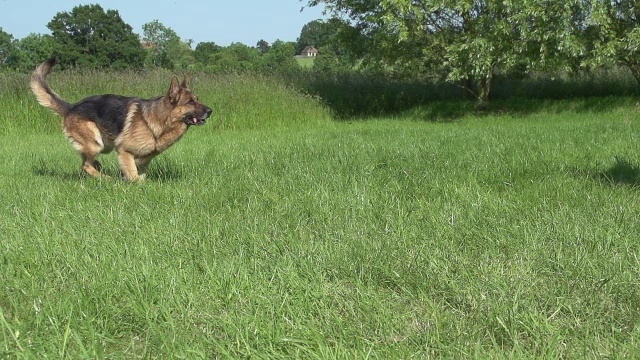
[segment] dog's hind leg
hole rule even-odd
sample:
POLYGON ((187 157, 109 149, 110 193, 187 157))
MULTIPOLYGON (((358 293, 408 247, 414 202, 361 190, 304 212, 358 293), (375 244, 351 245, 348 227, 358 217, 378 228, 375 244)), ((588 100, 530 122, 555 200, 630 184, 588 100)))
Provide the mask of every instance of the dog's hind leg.
POLYGON ((81 153, 83 161, 82 165, 82 169, 88 174, 95 177, 99 177, 104 176, 100 171, 101 165, 96 159, 97 155, 86 153, 81 153))
POLYGON ((65 134, 72 145, 80 154, 82 158, 82 169, 89 175, 96 177, 105 176, 100 172, 101 164, 96 160, 104 148, 104 143, 100 132, 94 122, 76 118, 65 118, 64 129, 65 134))

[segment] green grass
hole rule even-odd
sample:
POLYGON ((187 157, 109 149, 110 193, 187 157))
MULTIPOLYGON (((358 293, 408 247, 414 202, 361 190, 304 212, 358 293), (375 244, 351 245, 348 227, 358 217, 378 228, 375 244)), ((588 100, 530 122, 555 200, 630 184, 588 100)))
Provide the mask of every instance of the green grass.
MULTIPOLYGON (((217 110, 212 123, 189 131, 182 140, 152 163, 146 184, 118 181, 115 155, 104 156, 105 171, 117 179, 90 180, 79 171, 79 158, 56 128, 55 117, 37 108, 30 97, 3 104, 0 151, 0 358, 47 358, 403 358, 634 358, 640 356, 640 242, 640 192, 639 113, 631 99, 585 109, 580 101, 565 101, 546 110, 462 115, 452 122, 416 121, 427 107, 396 117, 334 123, 318 101, 266 80, 231 78, 226 82, 202 78, 191 81, 194 91, 217 110), (264 87, 272 89, 273 109, 265 108, 264 87)), ((65 97, 65 83, 51 86, 65 97)))
MULTIPOLYGON (((246 130, 330 126, 332 119, 330 110, 320 104, 315 97, 297 92, 282 82, 259 75, 205 75, 196 73, 188 75, 190 82, 190 87, 202 101, 213 108, 216 119, 205 131, 233 130, 238 129, 246 130)), ((167 71, 157 70, 139 73, 132 72, 114 73, 89 70, 60 72, 55 67, 48 79, 50 87, 68 101, 74 102, 90 95, 109 93, 148 98, 164 94, 168 91, 170 78, 173 74, 167 71)), ((38 105, 29 89, 29 75, 5 75, 0 73, 0 96, 4 99, 0 103, 0 134, 31 132, 53 133, 60 131, 60 118, 49 110, 38 105)), ((177 74, 182 78, 183 74, 177 74)))
POLYGON ((314 60, 316 59, 312 58, 296 58, 297 61, 299 65, 303 68, 313 68, 314 60))

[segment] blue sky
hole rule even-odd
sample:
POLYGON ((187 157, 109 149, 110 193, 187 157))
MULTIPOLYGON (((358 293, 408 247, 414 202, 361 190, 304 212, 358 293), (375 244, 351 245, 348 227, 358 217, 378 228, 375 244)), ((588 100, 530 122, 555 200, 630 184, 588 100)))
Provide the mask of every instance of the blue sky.
POLYGON ((253 47, 262 38, 270 43, 278 39, 285 41, 294 41, 299 37, 302 27, 312 20, 324 18, 321 7, 300 9, 307 3, 296 0, 216 0, 212 1, 198 0, 98 0, 93 1, 67 0, 0 0, 0 27, 15 38, 20 39, 31 33, 50 34, 46 24, 59 12, 65 11, 70 12, 76 5, 99 4, 105 9, 116 9, 125 22, 132 26, 135 33, 142 34, 142 25, 156 19, 166 26, 172 28, 183 40, 190 39, 194 40, 194 47, 199 42, 212 41, 219 45, 226 46, 233 42, 240 42, 253 47))

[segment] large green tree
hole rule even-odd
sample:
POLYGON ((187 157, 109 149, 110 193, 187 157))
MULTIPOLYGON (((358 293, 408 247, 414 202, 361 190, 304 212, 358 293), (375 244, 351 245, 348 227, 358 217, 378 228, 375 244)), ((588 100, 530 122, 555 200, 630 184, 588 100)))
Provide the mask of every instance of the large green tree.
POLYGON ((71 12, 59 12, 47 25, 50 30, 55 41, 56 54, 60 64, 64 67, 73 67, 77 66, 90 67, 138 68, 143 66, 144 52, 137 35, 132 32, 132 27, 124 22, 116 10, 105 10, 99 5, 94 5, 81 5, 74 7, 71 12))
POLYGON ((329 46, 335 49, 339 48, 339 44, 338 34, 344 24, 342 21, 336 18, 332 18, 327 20, 314 20, 304 25, 296 42, 296 53, 298 54, 307 46, 312 46, 319 48, 329 46))
POLYGON ((211 60, 212 55, 220 51, 223 48, 213 42, 201 42, 196 45, 196 47, 193 52, 194 60, 203 65, 207 65, 211 60))
POLYGON ((322 42, 323 44, 323 39, 326 35, 328 29, 326 29, 325 24, 323 20, 317 19, 319 20, 314 20, 304 25, 302 29, 300 35, 297 40, 296 47, 296 53, 300 53, 306 46, 310 46, 319 47, 322 42))
POLYGON ((154 20, 142 26, 143 32, 143 41, 148 51, 147 60, 147 65, 172 69, 178 66, 181 58, 186 50, 182 43, 180 38, 174 30, 164 25, 158 20, 154 20))
POLYGON ((262 54, 268 53, 271 48, 271 46, 266 40, 262 39, 257 42, 256 47, 260 52, 262 54))
POLYGON ((563 2, 540 0, 447 0, 308 0, 308 6, 325 5, 326 10, 336 16, 346 18, 363 37, 369 39, 367 52, 371 60, 384 62, 386 67, 429 71, 436 74, 441 74, 444 79, 459 84, 482 104, 488 100, 496 71, 508 71, 516 66, 533 66, 550 58, 549 53, 565 47, 571 47, 571 17, 582 0, 568 0, 563 2), (545 49, 539 45, 554 43, 553 48, 545 49))

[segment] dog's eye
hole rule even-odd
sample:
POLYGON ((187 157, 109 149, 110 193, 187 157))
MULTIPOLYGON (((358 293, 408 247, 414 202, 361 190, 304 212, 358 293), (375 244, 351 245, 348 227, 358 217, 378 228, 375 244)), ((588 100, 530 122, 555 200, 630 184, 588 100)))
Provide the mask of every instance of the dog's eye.
POLYGON ((193 105, 195 104, 195 100, 193 99, 189 99, 188 103, 189 105, 193 105))

